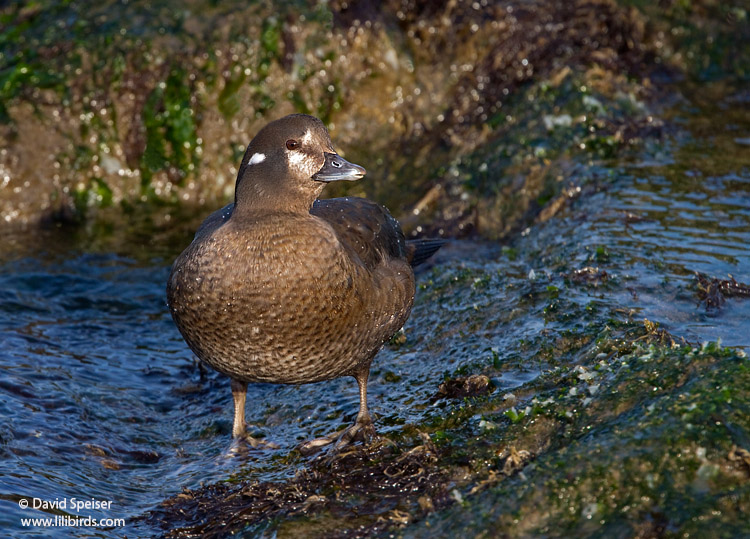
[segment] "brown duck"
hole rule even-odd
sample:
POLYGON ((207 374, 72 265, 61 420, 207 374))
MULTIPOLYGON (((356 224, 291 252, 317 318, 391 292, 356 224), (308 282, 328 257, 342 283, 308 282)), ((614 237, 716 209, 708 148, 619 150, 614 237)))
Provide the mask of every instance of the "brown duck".
POLYGON ((344 431, 303 444, 300 449, 307 453, 338 439, 337 447, 375 435, 367 406, 366 389, 371 362, 381 346, 401 328, 409 315, 415 291, 414 266, 425 260, 443 244, 442 240, 406 241, 397 221, 381 205, 357 197, 316 200, 327 182, 362 178, 366 170, 337 156, 324 123, 314 117, 296 113, 270 123, 259 132, 247 148, 238 173, 234 202, 211 214, 199 228, 193 241, 174 262, 167 284, 167 298, 173 319, 188 345, 202 361, 230 377, 235 409, 233 435, 257 443, 246 434, 244 415, 248 382, 303 384, 352 375, 359 383, 360 407, 355 424, 344 431))

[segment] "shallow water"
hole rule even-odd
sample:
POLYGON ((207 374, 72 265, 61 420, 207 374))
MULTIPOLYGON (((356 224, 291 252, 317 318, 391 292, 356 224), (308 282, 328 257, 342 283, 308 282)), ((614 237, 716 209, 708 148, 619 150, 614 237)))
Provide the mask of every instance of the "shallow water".
POLYGON ((750 303, 741 300, 729 301, 718 312, 701 305, 694 292, 695 272, 726 279, 731 275, 744 284, 750 281, 750 257, 748 229, 750 222, 750 177, 731 174, 718 177, 668 178, 658 175, 644 177, 633 171, 632 183, 602 200, 602 206, 617 212, 634 213, 645 220, 622 226, 622 216, 603 216, 599 221, 600 230, 613 239, 614 248, 626 258, 622 263, 630 268, 628 273, 643 276, 632 306, 640 309, 639 316, 661 323, 665 329, 692 341, 721 339, 723 345, 748 348, 750 341, 745 332, 750 315, 750 303))
MULTIPOLYGON (((694 344, 719 339, 723 345, 748 349, 747 322, 750 318, 750 301, 730 297, 720 308, 709 307, 698 297, 696 272, 712 278, 727 279, 733 276, 737 281, 747 284, 750 280, 750 176, 733 174, 695 179, 687 190, 682 177, 668 166, 646 170, 639 167, 623 166, 622 174, 611 187, 580 202, 587 207, 585 219, 578 214, 560 217, 557 223, 566 232, 561 235, 557 227, 546 227, 531 234, 529 241, 538 248, 549 253, 546 259, 554 266, 560 262, 554 256, 567 256, 565 270, 574 270, 587 267, 607 272, 607 279, 615 279, 621 286, 608 291, 606 301, 616 308, 626 309, 631 319, 657 321, 661 328, 694 344)), ((582 304, 590 301, 596 296, 589 291, 580 297, 582 304)))
POLYGON ((719 309, 709 309, 696 295, 696 272, 721 279, 732 277, 745 284, 750 284, 750 149, 742 140, 750 131, 750 115, 746 106, 750 101, 747 91, 719 97, 710 89, 695 96, 695 102, 681 105, 672 113, 686 123, 688 130, 677 135, 679 141, 643 161, 637 160, 622 167, 621 174, 614 188, 590 199, 591 208, 598 208, 583 227, 591 231, 591 240, 597 242, 600 234, 602 247, 611 251, 615 264, 623 269, 623 279, 634 278, 633 289, 636 295, 623 302, 639 312, 635 316, 657 321, 668 331, 694 342, 720 339, 724 345, 748 349, 750 345, 747 329, 750 318, 750 302, 731 298, 719 309))
MULTIPOLYGON (((349 379, 304 386, 252 385, 248 394, 248 420, 254 433, 278 442, 282 449, 238 455, 231 452, 231 398, 228 379, 200 368, 171 321, 163 296, 169 263, 186 241, 185 235, 139 233, 111 241, 63 230, 11 237, 3 250, 0 276, 0 529, 13 530, 13 536, 59 536, 56 528, 21 528, 20 518, 45 516, 43 512, 18 507, 22 496, 48 500, 78 498, 112 502, 110 510, 46 511, 47 515, 62 514, 125 519, 128 526, 105 530, 82 527, 69 530, 75 536, 123 536, 135 518, 181 490, 238 476, 262 480, 291 477, 303 461, 287 455, 298 442, 331 431, 352 420, 358 405, 357 385, 349 379)), ((749 136, 750 120, 738 111, 742 100, 730 95, 724 113, 734 118, 735 133, 726 138, 724 127, 693 129, 711 110, 679 109, 687 124, 683 137, 644 158, 591 167, 592 174, 610 178, 597 193, 582 196, 553 220, 532 228, 513 243, 520 254, 512 260, 499 246, 458 240, 440 251, 432 267, 419 273, 420 290, 412 317, 405 327, 406 344, 386 346, 375 361, 369 386, 371 407, 381 432, 396 435, 404 424, 418 424, 443 412, 432 399, 443 376, 496 354, 495 381, 499 391, 511 391, 534 379, 545 366, 528 364, 516 352, 519 340, 530 339, 556 323, 561 329, 577 321, 544 322, 537 310, 519 310, 506 290, 533 288, 530 272, 543 282, 549 272, 597 266, 622 285, 604 295, 591 286, 576 293, 581 306, 598 300, 623 305, 634 319, 646 318, 659 323, 674 335, 696 342, 719 339, 726 345, 748 348, 747 321, 750 317, 750 301, 730 298, 720 310, 707 310, 695 293, 693 272, 750 283, 750 159, 737 157, 721 169, 711 160, 697 160, 684 148, 705 147, 717 154, 749 151, 734 140, 749 136), (453 296, 433 294, 434 288, 469 278, 472 292, 453 296)), ((139 524, 138 535, 158 533, 139 524)))

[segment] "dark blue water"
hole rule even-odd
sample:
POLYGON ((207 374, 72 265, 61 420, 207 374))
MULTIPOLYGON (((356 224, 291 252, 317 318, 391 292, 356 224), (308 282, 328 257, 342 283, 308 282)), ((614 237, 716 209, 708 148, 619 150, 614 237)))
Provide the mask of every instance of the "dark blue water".
MULTIPOLYGON (((0 405, 2 452, 1 468, 4 503, 2 529, 19 529, 19 517, 38 512, 20 511, 15 502, 20 495, 48 500, 73 498, 111 501, 111 511, 85 513, 98 518, 136 514, 160 496, 174 489, 174 473, 181 468, 180 449, 201 434, 193 431, 204 419, 210 394, 201 399, 194 385, 195 372, 165 315, 162 286, 167 270, 163 263, 146 266, 115 254, 90 254, 73 251, 20 258, 3 264, 0 278, 0 355, 2 364, 0 405)), ((35 536, 44 530, 37 528, 28 533, 35 536)))
MULTIPOLYGON (((0 253, 0 528, 15 537, 61 536, 97 537, 132 535, 133 520, 180 490, 231 478, 280 479, 291 476, 303 463, 298 457, 286 458, 298 442, 333 431, 352 420, 358 405, 357 385, 349 379, 304 386, 251 385, 247 411, 251 432, 275 441, 281 449, 235 454, 231 442, 231 398, 228 379, 200 368, 173 325, 165 303, 164 288, 170 262, 188 240, 186 235, 139 233, 110 240, 78 231, 59 230, 42 233, 9 234, 0 253), (22 526, 21 518, 59 516, 125 519, 112 528, 22 526), (19 500, 67 501, 65 510, 21 508, 19 500), (70 499, 105 501, 108 508, 72 510, 70 499)), ((371 408, 383 433, 397 432, 404 423, 418 423, 436 411, 428 403, 443 376, 496 350, 500 354, 546 328, 538 312, 509 316, 516 307, 506 290, 528 282, 531 270, 540 277, 564 257, 570 268, 600 266, 625 286, 616 289, 605 301, 620 302, 634 320, 646 318, 693 342, 721 339, 724 344, 750 350, 750 300, 729 299, 722 309, 707 310, 695 294, 693 272, 750 282, 750 166, 738 165, 732 170, 719 170, 709 162, 686 162, 686 154, 671 150, 663 161, 615 163, 605 189, 582 198, 549 222, 534 226, 515 242, 522 256, 511 261, 498 246, 458 241, 445 248, 432 268, 418 276, 423 288, 406 329, 407 345, 386 347, 376 359, 370 385, 371 408), (432 279, 461 274, 467 270, 478 272, 476 292, 428 301, 432 279), (502 275, 503 287, 488 290, 479 283, 483 274, 502 275)), ((510 391, 535 378, 541 367, 527 364, 524 368, 508 367, 496 381, 502 391, 510 391)), ((732 137, 715 151, 749 151, 732 137)), ((602 294, 593 288, 582 291, 581 301, 596 301, 602 294)), ((707 147, 718 140, 710 132, 704 141, 707 147)), ((138 536, 158 532, 139 527, 138 536)))

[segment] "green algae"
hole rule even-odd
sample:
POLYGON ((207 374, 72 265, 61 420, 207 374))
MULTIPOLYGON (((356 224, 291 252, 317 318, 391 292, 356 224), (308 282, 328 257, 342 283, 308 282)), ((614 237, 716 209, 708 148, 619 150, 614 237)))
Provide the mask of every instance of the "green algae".
POLYGON ((224 87, 219 94, 218 99, 218 106, 219 110, 224 116, 228 120, 235 116, 241 111, 241 104, 237 92, 242 88, 246 81, 247 75, 238 69, 233 69, 233 74, 225 83, 224 87))
MULTIPOLYGON (((487 154, 506 154, 515 168, 509 175, 531 172, 539 159, 566 152, 570 144, 587 145, 597 155, 610 155, 623 144, 611 127, 601 127, 640 86, 636 83, 611 101, 587 94, 578 83, 589 62, 583 52, 576 53, 571 78, 556 65, 545 65, 544 56, 515 80, 508 79, 502 69, 513 70, 529 60, 506 54, 515 39, 512 27, 506 33, 490 32, 490 23, 465 5, 458 8, 457 45, 441 34, 424 34, 421 28, 442 26, 440 11, 426 10, 426 21, 416 22, 419 6, 402 5, 397 18, 390 5, 360 16, 345 5, 292 3, 279 11, 262 2, 217 4, 196 1, 176 9, 142 2, 108 3, 89 8, 79 3, 43 3, 7 7, 0 13, 9 23, 4 39, 10 45, 3 59, 3 100, 9 132, 20 129, 19 145, 33 137, 25 129, 49 130, 52 108, 63 118, 47 141, 63 166, 49 216, 81 213, 80 199, 96 205, 99 195, 79 196, 78 178, 99 178, 109 186, 115 208, 145 199, 156 203, 221 202, 232 179, 224 176, 233 163, 236 145, 244 146, 264 118, 294 111, 310 112, 336 127, 335 137, 356 158, 359 152, 385 156, 372 171, 366 187, 348 186, 349 192, 373 195, 400 212, 410 210, 435 183, 445 186, 436 206, 467 214, 489 198, 490 210, 479 209, 481 227, 491 237, 507 233, 483 214, 517 205, 498 179, 508 171, 504 163, 490 167, 482 178, 470 178, 459 190, 452 188, 461 154, 469 154, 486 143, 488 129, 496 131, 494 141, 508 136, 508 128, 529 117, 528 105, 544 101, 544 94, 557 101, 551 114, 564 117, 587 113, 586 121, 573 121, 574 137, 563 126, 501 147, 495 142, 485 146, 487 154), (467 80, 455 67, 469 58, 475 54, 478 75, 502 84, 484 84, 479 107, 493 111, 472 124, 477 112, 461 99, 467 80), (70 150, 58 148, 70 143, 97 156, 89 162, 73 159, 81 168, 68 168, 70 150), (472 27, 480 24, 494 39, 482 48, 472 27), (497 48, 509 62, 497 70, 490 65, 497 48), (29 119, 22 105, 28 103, 39 109, 39 115, 29 119), (441 132, 456 131, 450 149, 441 132), (549 135, 559 138, 549 149, 543 139, 549 135), (357 113, 369 128, 356 130, 357 113), (395 185, 396 178, 412 178, 408 185, 395 185), (456 102, 455 118, 445 106, 456 102), (76 199, 64 210, 68 195, 76 199), (531 150, 537 160, 523 158, 531 150), (508 91, 518 88, 522 98, 508 91), (238 21, 254 20, 250 27, 238 21), (492 101, 502 99, 501 110, 492 101), (403 153, 388 151, 396 145, 403 153), (57 95, 43 92, 52 87, 57 95)), ((520 201, 525 214, 512 213, 507 220, 511 229, 559 193, 560 184, 552 173, 544 175, 542 188, 530 184, 535 205, 520 201)), ((26 190, 12 191, 20 200, 8 202, 3 214, 13 219, 22 208, 21 221, 34 221, 33 212, 49 206, 47 185, 39 185, 39 202, 24 200, 26 190)), ((611 6, 600 6, 618 29, 631 16, 611 6)), ((567 16, 553 5, 538 7, 554 19, 567 16)), ((535 33, 536 44, 542 52, 549 42, 535 33)), ((447 232, 456 227, 444 219, 437 224, 447 232)), ((468 218, 458 232, 477 228, 468 218)), ((613 64, 627 66, 632 51, 613 64)), ((600 70, 595 78, 607 81, 610 72, 600 70)), ((104 212, 89 212, 85 218, 102 218, 104 212)), ((608 42, 617 33, 605 31, 601 38, 608 42)), ((44 165, 24 160, 30 168, 44 165)))
MULTIPOLYGON (((492 11, 507 24, 498 30, 466 4, 428 9, 396 2, 371 11, 356 6, 294 3, 273 11, 265 2, 216 4, 197 0, 177 9, 140 2, 103 4, 95 8, 73 2, 45 2, 8 6, 0 12, 6 24, 0 38, 4 50, 0 67, 0 111, 9 134, 39 122, 48 131, 50 108, 59 108, 66 120, 48 144, 60 147, 67 139, 100 157, 110 156, 107 174, 97 170, 98 161, 73 160, 80 167, 65 171, 56 190, 38 186, 57 208, 69 195, 97 204, 101 197, 72 195, 79 177, 100 178, 111 189, 115 208, 146 197, 156 203, 223 201, 231 178, 214 179, 235 165, 235 147, 244 146, 260 122, 248 121, 295 111, 313 113, 336 127, 335 136, 354 159, 380 154, 365 186, 338 186, 329 194, 368 194, 402 213, 417 209, 436 224, 429 231, 455 235, 477 232, 498 239, 524 227, 564 192, 566 180, 578 173, 569 164, 583 154, 597 160, 613 159, 662 129, 654 99, 661 97, 650 79, 679 71, 705 78, 744 77, 746 13, 742 5, 693 2, 657 7, 636 2, 597 5, 604 27, 587 27, 585 10, 574 14, 549 3, 534 4, 536 16, 576 27, 562 38, 574 44, 550 53, 550 38, 522 17, 498 4, 492 11), (85 125, 86 118, 98 119, 102 104, 109 120, 102 125, 85 125), (448 34, 440 29, 451 16, 459 25, 448 34), (39 113, 32 121, 20 105, 30 103, 39 113), (471 83, 480 90, 473 101, 464 99, 471 83), (527 47, 518 48, 516 35, 529 34, 527 47), (353 129, 358 113, 369 129, 353 129), (242 136, 229 132, 231 125, 241 126, 242 136), (575 34, 584 27, 594 35, 575 34)), ((50 200, 29 204, 22 191, 3 211, 5 216, 31 222, 50 200)), ((407 219, 407 228, 419 234, 418 224, 407 219)), ((102 217, 102 212, 89 212, 87 218, 102 217)), ((80 213, 77 201, 70 211, 80 213)))
MULTIPOLYGON (((199 145, 191 98, 192 94, 187 74, 184 70, 173 68, 164 81, 158 83, 146 100, 143 111, 143 118, 146 135, 146 142, 141 161, 141 184, 144 190, 149 190, 153 175, 157 172, 165 170, 170 172, 169 176, 176 184, 181 184, 187 175, 199 165, 199 155, 194 151, 199 145)), ((149 193, 154 195, 153 190, 149 193)))
MULTIPOLYGON (((747 360, 737 351, 689 342, 642 318, 628 289, 643 290, 640 271, 611 238, 575 236, 576 225, 592 218, 585 200, 618 180, 617 161, 662 143, 662 126, 652 89, 632 73, 621 79, 586 63, 523 80, 479 126, 429 124, 421 136, 392 131, 380 141, 367 130, 364 148, 345 145, 354 159, 398 142, 398 155, 384 154, 377 167, 392 168, 361 189, 400 211, 411 231, 464 235, 470 232, 514 241, 497 252, 441 263, 421 275, 413 323, 387 353, 418 353, 416 360, 438 364, 414 382, 395 368, 372 371, 397 394, 406 387, 410 395, 377 421, 394 445, 362 448, 331 461, 304 461, 295 453, 257 457, 229 480, 170 499, 149 518, 171 536, 214 533, 343 535, 370 534, 436 535, 473 534, 633 536, 698 534, 747 535, 748 475, 733 447, 748 449, 747 360), (439 398, 441 383, 482 375, 494 383, 490 393, 439 398), (302 481, 254 481, 259 473, 289 474, 301 469, 302 481), (422 195, 437 184, 443 192, 412 217, 422 195), (569 242, 556 246, 552 239, 560 234, 569 242), (462 137, 443 139, 454 128, 462 137), (548 236, 533 236, 547 224, 548 236)), ((213 101, 224 123, 258 119, 249 132, 277 112, 308 111, 336 124, 345 141, 354 137, 342 127, 361 87, 341 75, 329 37, 331 11, 319 5, 308 20, 323 27, 308 39, 324 49, 302 48, 308 62, 286 66, 285 19, 260 17, 250 36, 218 42, 218 49, 185 55, 159 41, 161 18, 137 34, 137 55, 127 40, 105 35, 98 70, 114 47, 112 77, 96 79, 98 86, 135 87, 143 109, 122 109, 104 100, 112 125, 84 106, 85 121, 74 124, 74 147, 59 160, 74 173, 89 172, 55 192, 58 199, 72 198, 74 219, 89 223, 100 244, 122 231, 92 219, 93 208, 106 207, 160 221, 152 204, 176 203, 179 192, 165 185, 186 186, 238 161, 247 139, 232 135, 208 157, 198 151, 213 101), (92 171, 104 154, 99 143, 114 145, 133 134, 120 159, 137 173, 134 192, 121 196, 118 181, 92 171), (281 83, 288 68, 302 82, 290 91, 281 83), (131 115, 138 119, 133 129, 120 122, 131 115)), ((742 152, 728 151, 741 128, 724 134, 724 119, 707 152, 705 139, 675 144, 673 165, 640 168, 647 178, 665 177, 688 190, 698 189, 706 176, 741 171, 748 163, 742 152), (685 176, 697 168, 704 176, 685 176)), ((26 89, 37 86, 70 100, 70 73, 29 55, 3 72, 3 103, 36 102, 26 89)), ((192 209, 172 207, 157 227, 140 232, 141 244, 151 244, 153 235, 173 238, 171 250, 188 242, 197 223, 179 214, 192 209)), ((711 51, 697 76, 712 77, 743 57, 721 59, 711 51)), ((666 283, 670 265, 645 246, 643 256, 666 283)), ((344 412, 338 408, 318 416, 321 426, 348 422, 344 412)), ((71 29, 84 43, 93 25, 83 16, 71 29)), ((228 436, 227 426, 214 421, 199 437, 228 436)), ((412 62, 431 62, 433 49, 412 52, 412 62)), ((696 124, 725 110, 716 105, 689 122, 696 124)), ((370 77, 388 87, 389 75, 375 69, 370 77)), ((85 54, 76 54, 69 65, 87 69, 85 54)), ((716 51, 735 50, 729 40, 719 40, 716 51)), ((391 94, 375 104, 388 112, 391 94)), ((166 34, 185 23, 182 19, 167 24, 166 34)), ((748 123, 731 108, 726 117, 748 123)), ((686 112, 663 118, 680 123, 686 112)), ((79 95, 94 96, 90 87, 82 87, 79 95)))
MULTIPOLYGON (((512 421, 498 445, 513 439, 516 447, 537 451, 540 444, 549 446, 523 472, 523 476, 500 480, 490 474, 497 466, 484 466, 491 482, 465 486, 467 492, 479 485, 482 495, 465 496, 466 505, 429 518, 408 533, 411 537, 431 534, 446 537, 457 530, 480 535, 491 529, 508 536, 545 535, 636 535, 654 527, 678 537, 684 534, 735 536, 748 533, 748 522, 740 516, 750 502, 747 471, 728 458, 736 445, 747 445, 749 399, 743 387, 749 382, 750 366, 745 356, 713 344, 697 348, 688 347, 636 346, 630 353, 609 359, 592 377, 571 387, 597 382, 597 397, 582 407, 581 391, 563 398, 541 394, 536 401, 545 403, 526 415, 504 414, 512 421), (550 423, 557 426, 548 439, 533 438, 540 422, 547 437, 550 423), (523 429, 523 434, 511 435, 512 429, 523 429)), ((477 462, 487 460, 487 455, 474 453, 477 462)), ((493 448, 493 441, 486 440, 487 448, 493 448)))

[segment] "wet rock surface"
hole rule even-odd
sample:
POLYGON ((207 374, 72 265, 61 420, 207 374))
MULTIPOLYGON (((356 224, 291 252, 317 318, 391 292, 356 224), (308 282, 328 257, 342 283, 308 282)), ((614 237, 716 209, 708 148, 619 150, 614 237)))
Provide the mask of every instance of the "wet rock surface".
POLYGON ((220 537, 242 530, 246 533, 259 533, 267 529, 268 521, 284 519, 279 534, 301 533, 311 536, 342 537, 351 535, 350 529, 357 528, 355 535, 364 536, 388 529, 394 525, 402 526, 438 508, 449 505, 448 479, 446 471, 437 466, 437 450, 427 434, 420 434, 413 443, 419 444, 401 452, 390 442, 380 441, 366 448, 353 448, 341 453, 313 460, 290 481, 282 483, 253 482, 236 485, 219 484, 196 490, 186 490, 166 501, 148 516, 146 522, 163 529, 167 537, 220 537), (328 515, 324 522, 311 523, 308 517, 322 511, 328 515))
POLYGON ((349 187, 348 193, 374 196, 398 211, 430 211, 430 219, 409 223, 434 222, 433 230, 454 236, 478 229, 485 236, 501 236, 519 227, 560 191, 560 178, 569 175, 560 154, 576 148, 603 155, 661 129, 648 102, 655 97, 651 76, 677 72, 662 31, 638 10, 612 2, 574 2, 351 2, 314 5, 292 4, 274 8, 264 3, 224 2, 219 6, 199 1, 154 6, 146 2, 12 4, 4 8, 3 100, 0 131, 6 143, 0 155, 3 198, 0 216, 6 225, 36 224, 41 220, 72 221, 133 211, 151 211, 162 218, 174 212, 158 205, 216 205, 230 197, 242 149, 266 120, 295 111, 313 113, 328 123, 338 144, 372 171, 366 185, 349 187))
POLYGON ((0 380, 1 528, 39 534, 19 527, 22 497, 89 496, 113 500, 113 511, 96 517, 124 517, 127 527, 95 531, 112 536, 366 536, 453 537, 458 534, 609 536, 750 535, 750 405, 747 331, 750 233, 747 8, 737 3, 497 2, 354 2, 267 4, 192 2, 154 5, 140 2, 12 4, 2 7, 0 86, 0 214, 6 234, 0 248, 0 380), (295 111, 315 113, 329 124, 339 148, 368 168, 368 177, 344 191, 388 204, 410 233, 453 238, 420 274, 412 318, 376 357, 368 391, 380 442, 306 460, 294 447, 350 423, 356 410, 357 386, 350 379, 297 387, 253 385, 248 392, 250 433, 279 449, 231 447, 231 405, 226 380, 196 363, 168 317, 163 290, 169 264, 189 241, 203 217, 231 196, 238 159, 252 134, 270 118, 295 111))

